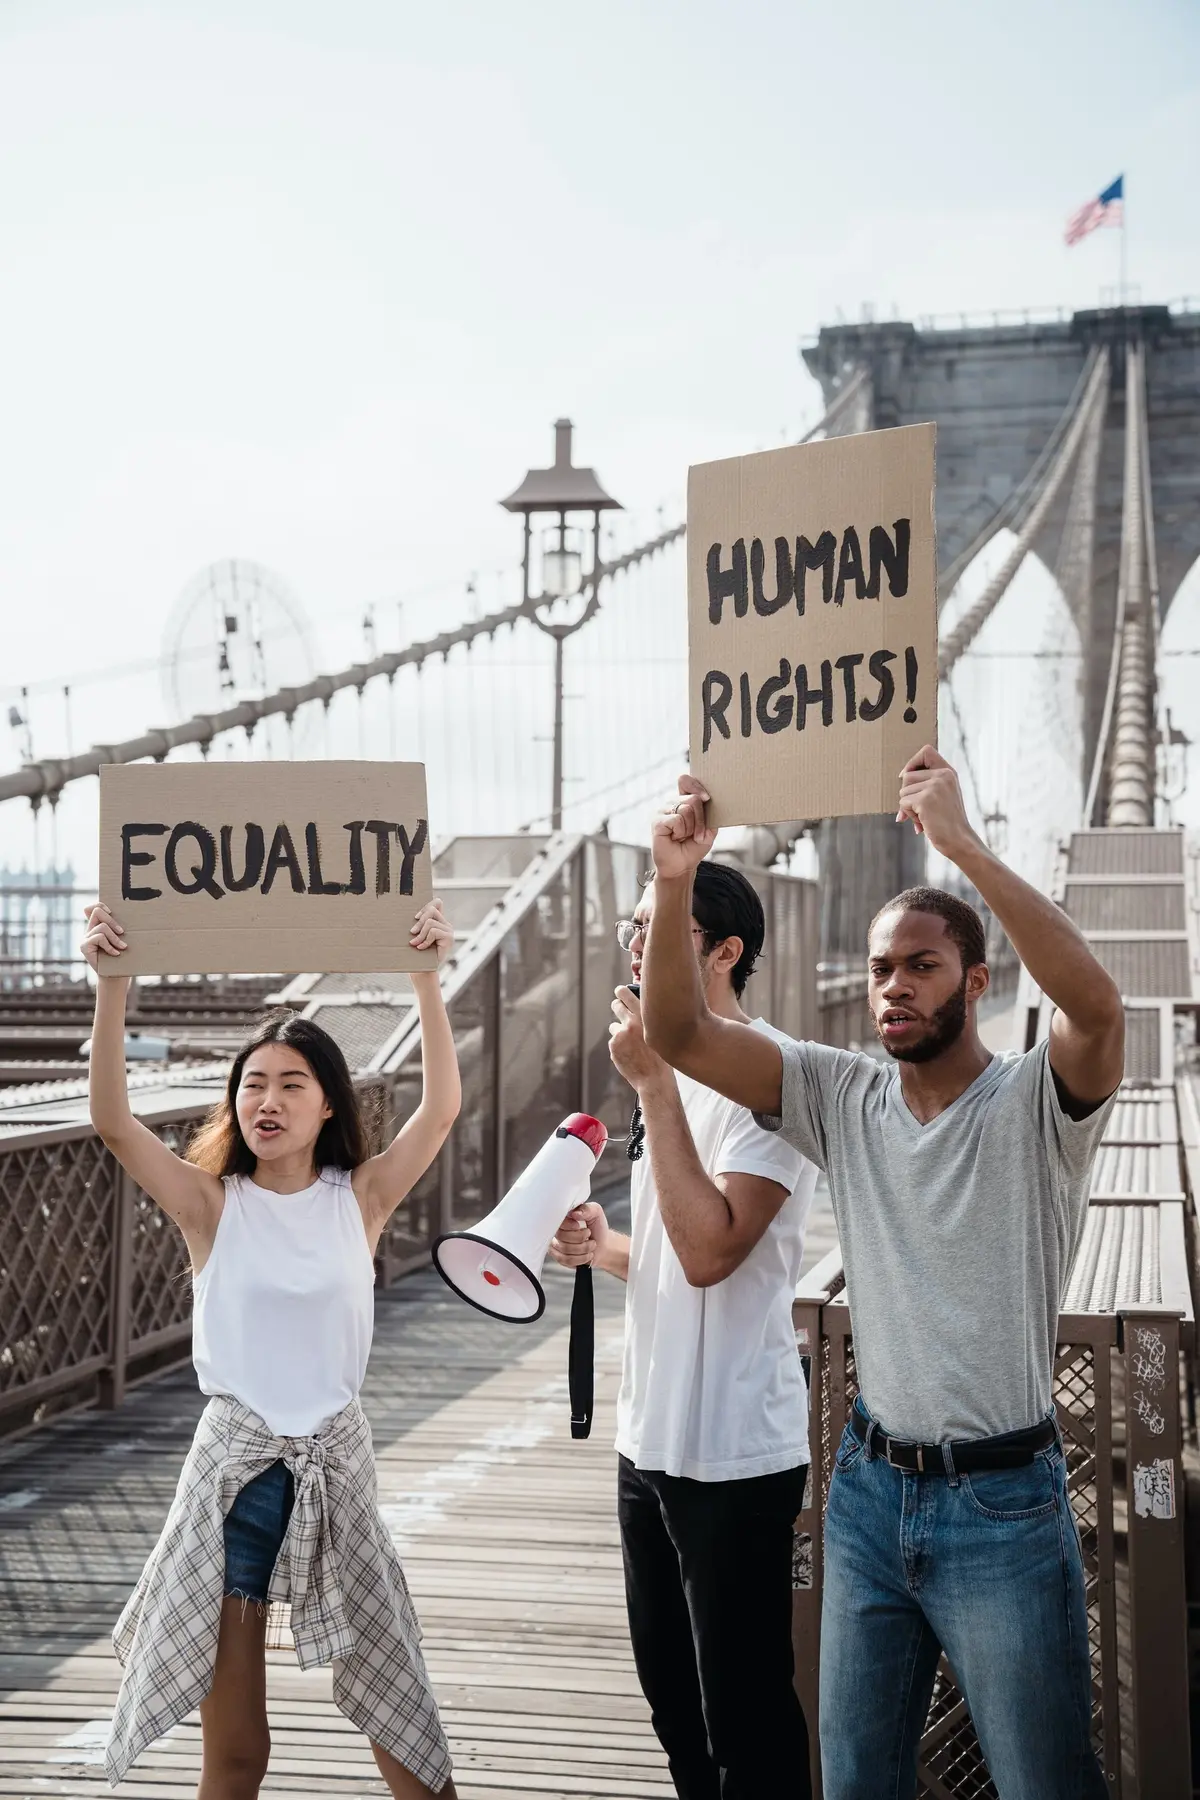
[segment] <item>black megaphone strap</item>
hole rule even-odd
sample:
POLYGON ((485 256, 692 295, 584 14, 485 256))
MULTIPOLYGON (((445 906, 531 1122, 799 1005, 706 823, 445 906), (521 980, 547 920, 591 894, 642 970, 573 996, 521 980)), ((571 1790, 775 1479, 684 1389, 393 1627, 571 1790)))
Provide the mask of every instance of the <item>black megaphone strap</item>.
POLYGON ((592 1268, 586 1265, 576 1268, 570 1320, 568 1368, 572 1439, 589 1438, 594 1406, 594 1297, 592 1268))

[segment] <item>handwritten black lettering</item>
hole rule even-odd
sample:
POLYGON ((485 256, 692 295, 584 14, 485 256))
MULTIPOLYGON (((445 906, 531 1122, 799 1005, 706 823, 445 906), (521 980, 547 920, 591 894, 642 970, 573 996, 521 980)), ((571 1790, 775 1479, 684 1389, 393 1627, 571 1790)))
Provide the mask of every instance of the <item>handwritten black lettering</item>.
POLYGON ((886 568, 890 594, 898 598, 906 596, 908 591, 911 530, 910 520, 905 518, 894 521, 895 540, 894 544, 884 526, 872 526, 869 536, 869 574, 865 591, 866 598, 878 598, 880 594, 881 570, 886 568))
POLYGON ((843 603, 847 585, 853 580, 856 597, 865 597, 866 590, 860 542, 856 530, 852 527, 847 527, 843 535, 833 602, 840 607, 843 603))
POLYGON ((733 685, 729 676, 720 670, 709 670, 704 677, 702 685, 702 752, 710 748, 714 726, 723 738, 730 739, 730 729, 725 716, 733 695, 733 685))
POLYGON ((837 547, 835 535, 827 529, 818 538, 814 546, 805 535, 797 537, 795 563, 795 592, 798 614, 803 616, 806 602, 805 585, 807 572, 820 569, 822 573, 822 598, 825 603, 830 601, 833 591, 834 569, 837 547))
MULTIPOLYGON (((900 653, 883 647, 870 653, 848 652, 835 659, 824 659, 817 665, 780 658, 777 672, 763 678, 761 672, 708 670, 701 684, 702 729, 701 752, 709 751, 718 736, 729 742, 734 732, 728 716, 736 686, 739 702, 738 734, 746 739, 775 734, 792 726, 801 732, 808 727, 810 711, 819 707, 822 727, 830 727, 836 720, 847 725, 876 723, 896 705, 899 685, 893 666, 900 653), (837 704, 837 673, 840 677, 841 704, 837 704)), ((909 645, 903 650, 908 705, 905 710, 906 723, 914 723, 918 674, 917 651, 909 645)))
POLYGON ((266 869, 261 890, 264 896, 270 893, 277 874, 284 868, 288 870, 292 891, 300 895, 306 891, 302 871, 291 834, 286 824, 281 823, 276 828, 267 856, 266 869))
POLYGON ((730 568, 722 568, 722 547, 720 543, 711 544, 707 556, 707 577, 709 597, 709 619, 714 625, 721 622, 724 599, 733 598, 735 617, 744 617, 748 612, 747 559, 744 539, 738 539, 732 546, 730 568))
POLYGON ((241 876, 236 875, 233 866, 232 845, 233 827, 227 825, 220 828, 220 852, 222 880, 226 889, 231 892, 242 892, 256 886, 261 878, 265 856, 265 840, 262 826, 248 822, 243 828, 245 833, 245 854, 241 876))
POLYGON ((895 659, 895 653, 886 649, 873 652, 868 659, 868 672, 878 681, 880 690, 875 701, 862 700, 859 707, 859 719, 870 723, 880 718, 889 710, 895 695, 895 680, 888 664, 895 659))
POLYGON ((412 896, 414 887, 414 869, 416 857, 424 850, 427 839, 427 819, 418 819, 411 837, 403 824, 397 824, 395 828, 402 858, 398 887, 399 895, 412 896))
POLYGON ((366 821, 364 829, 373 834, 376 840, 376 878, 375 891, 377 896, 387 895, 390 891, 390 849, 392 836, 396 828, 394 823, 375 819, 366 821))
POLYGON ((161 897, 162 890, 157 888, 134 886, 132 882, 132 872, 134 868, 153 864, 154 853, 132 849, 132 840, 139 836, 164 836, 167 831, 166 825, 158 823, 127 823, 121 827, 122 854, 121 894, 124 901, 145 901, 161 897))
POLYGON ((349 856, 349 865, 350 879, 344 890, 353 895, 364 895, 366 886, 364 861, 362 841, 363 821, 354 821, 344 825, 343 829, 350 833, 349 856))
POLYGON ((767 597, 763 584, 765 553, 762 541, 757 537, 752 540, 750 557, 751 585, 754 609, 761 616, 770 616, 791 602, 794 595, 794 574, 788 540, 780 535, 775 540, 776 570, 776 591, 774 597, 767 597))
POLYGON ((853 723, 856 717, 856 669, 864 660, 863 653, 848 653, 836 659, 836 667, 842 671, 846 706, 846 723, 853 723))
POLYGON ((212 832, 196 822, 186 821, 176 825, 169 836, 164 853, 164 872, 169 885, 183 896, 205 891, 217 900, 225 896, 223 890, 216 882, 217 848, 212 832), (181 879, 177 865, 177 854, 181 843, 188 838, 193 839, 199 850, 199 861, 194 863, 190 871, 190 886, 181 879))
POLYGON ((915 704, 917 687, 918 669, 915 647, 909 646, 905 650, 906 682, 906 696, 907 702, 903 716, 905 723, 915 723, 917 719, 915 704))
MULTIPOLYGON (((126 902, 161 899, 163 888, 137 885, 135 870, 155 863, 157 853, 137 847, 140 838, 167 838, 162 850, 162 872, 167 885, 177 894, 188 896, 204 893, 216 899, 258 888, 265 897, 285 870, 293 893, 361 896, 368 891, 362 833, 371 832, 376 841, 375 894, 382 896, 392 892, 393 840, 399 845, 398 895, 413 895, 417 862, 428 849, 428 820, 421 817, 409 823, 380 820, 346 822, 342 828, 348 835, 348 881, 328 879, 322 865, 323 848, 319 824, 309 821, 303 827, 307 883, 294 836, 287 823, 277 824, 267 850, 264 827, 254 822, 210 828, 192 820, 175 824, 133 822, 121 825, 121 896, 126 902)), ((732 695, 731 679, 714 670, 714 682, 724 683, 724 694, 716 696, 712 714, 727 737, 730 733, 722 715, 732 695)))
POLYGON ((796 666, 795 676, 796 692, 796 725, 799 730, 805 729, 808 707, 820 703, 822 726, 830 726, 833 721, 833 664, 828 658, 821 662, 821 685, 816 688, 809 688, 806 664, 801 663, 796 666))
POLYGON ((324 877, 321 865, 318 827, 315 822, 308 822, 305 828, 306 849, 309 877, 308 890, 309 894, 326 895, 338 895, 345 891, 344 884, 334 881, 327 881, 324 877))
POLYGON ((790 661, 780 658, 779 676, 768 678, 759 689, 756 705, 756 716, 759 727, 764 733, 772 734, 791 726, 795 702, 792 693, 783 691, 790 688, 792 671, 790 661))

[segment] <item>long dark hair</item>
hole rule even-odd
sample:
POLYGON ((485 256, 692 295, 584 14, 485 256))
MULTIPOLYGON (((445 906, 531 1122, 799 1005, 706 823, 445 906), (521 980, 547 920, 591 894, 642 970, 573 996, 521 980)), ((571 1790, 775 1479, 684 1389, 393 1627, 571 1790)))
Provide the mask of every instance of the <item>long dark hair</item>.
POLYGON ((186 1160, 216 1176, 253 1175, 258 1161, 243 1137, 237 1118, 236 1099, 245 1064, 251 1055, 267 1044, 279 1044, 293 1049, 305 1059, 333 1112, 318 1134, 313 1154, 316 1168, 334 1167, 351 1170, 367 1159, 367 1144, 358 1099, 344 1054, 331 1036, 312 1021, 283 1010, 266 1017, 239 1052, 230 1069, 226 1093, 194 1135, 186 1152, 186 1160))

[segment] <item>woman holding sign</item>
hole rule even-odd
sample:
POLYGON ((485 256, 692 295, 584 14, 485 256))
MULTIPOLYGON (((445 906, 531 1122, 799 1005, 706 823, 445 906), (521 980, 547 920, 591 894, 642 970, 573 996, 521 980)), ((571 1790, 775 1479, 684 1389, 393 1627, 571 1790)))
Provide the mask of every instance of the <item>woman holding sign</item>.
MULTIPOLYGON (((420 1648, 420 1631, 398 1556, 377 1509, 373 1443, 358 1397, 373 1335, 374 1254, 390 1216, 431 1164, 459 1111, 461 1094, 454 1042, 436 970, 413 974, 422 1032, 424 1093, 417 1109, 385 1152, 369 1158, 351 1075, 337 1043, 312 1022, 286 1013, 269 1018, 233 1062, 225 1096, 181 1159, 133 1116, 126 1092, 124 1038, 127 980, 113 974, 99 981, 90 1068, 90 1108, 95 1129, 129 1174, 180 1228, 189 1250, 194 1282, 194 1359, 201 1390, 209 1396, 166 1525, 113 1635, 124 1673, 105 1758, 114 1787, 146 1746, 200 1706, 204 1759, 197 1800, 255 1800, 269 1762, 265 1659, 268 1602, 291 1601, 291 1629, 302 1668, 333 1662, 335 1699, 343 1713, 368 1734, 379 1770, 396 1800, 436 1793, 453 1800, 450 1757, 420 1648)), ((93 968, 126 948, 121 926, 106 906, 91 908, 83 950, 93 968)), ((436 899, 416 915, 412 948, 448 953, 454 933, 436 899)))

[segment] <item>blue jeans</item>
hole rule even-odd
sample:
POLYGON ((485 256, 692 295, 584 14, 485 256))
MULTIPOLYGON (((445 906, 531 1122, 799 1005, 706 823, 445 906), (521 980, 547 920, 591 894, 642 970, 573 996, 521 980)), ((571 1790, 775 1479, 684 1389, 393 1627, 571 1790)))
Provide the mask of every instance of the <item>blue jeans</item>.
POLYGON ((265 1604, 276 1561, 288 1527, 294 1503, 294 1479, 283 1462, 277 1461, 246 1484, 237 1494, 224 1521, 225 1572, 224 1593, 260 1605, 265 1604))
POLYGON ((1091 1677, 1081 1548, 1067 1493, 1065 1458, 1057 1441, 1026 1466, 951 1477, 906 1474, 864 1447, 848 1426, 837 1453, 827 1506, 820 1672, 820 1740, 825 1800, 913 1800, 918 1752, 940 1653, 944 1650, 966 1702, 1000 1800, 1098 1800, 1108 1793, 1091 1742, 1091 1677))

